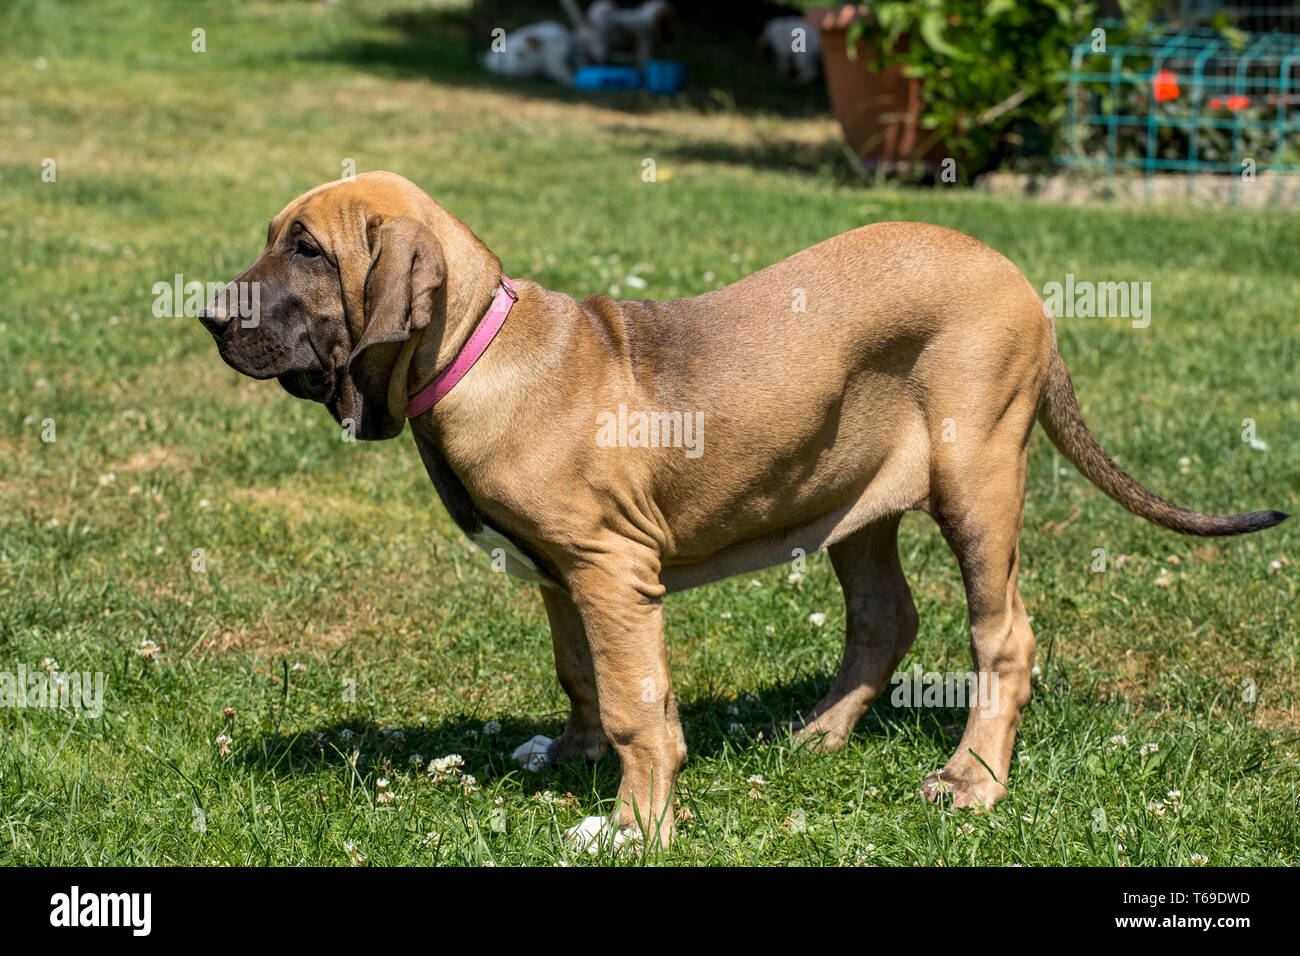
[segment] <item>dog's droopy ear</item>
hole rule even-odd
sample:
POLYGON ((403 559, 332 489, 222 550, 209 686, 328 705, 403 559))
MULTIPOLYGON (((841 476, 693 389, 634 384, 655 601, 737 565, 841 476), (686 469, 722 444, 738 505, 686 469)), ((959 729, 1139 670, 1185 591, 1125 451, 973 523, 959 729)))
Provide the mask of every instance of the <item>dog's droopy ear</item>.
POLYGON ((417 220, 398 216, 370 229, 371 258, 364 285, 365 325, 350 359, 350 367, 356 364, 367 350, 377 345, 405 342, 413 332, 426 328, 431 323, 435 297, 445 280, 445 268, 439 243, 431 231, 417 220))
POLYGON ((389 376, 402 347, 414 333, 431 325, 437 295, 444 283, 446 274, 441 247, 435 235, 423 224, 412 218, 394 217, 368 228, 371 256, 363 289, 364 329, 348 361, 348 370, 361 393, 383 405, 389 376))

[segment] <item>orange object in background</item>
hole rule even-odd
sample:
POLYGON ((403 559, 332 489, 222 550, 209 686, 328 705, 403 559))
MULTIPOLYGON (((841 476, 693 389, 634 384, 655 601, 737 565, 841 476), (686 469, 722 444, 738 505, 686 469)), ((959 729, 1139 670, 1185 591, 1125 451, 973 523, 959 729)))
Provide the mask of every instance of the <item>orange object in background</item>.
POLYGON ((1153 93, 1157 102, 1161 102, 1176 99, 1181 95, 1176 76, 1173 72, 1161 69, 1155 74, 1152 80, 1153 93))
POLYGON ((1211 98, 1209 101, 1210 108, 1216 110, 1225 108, 1233 112, 1246 109, 1250 107, 1251 103, 1249 96, 1240 94, 1231 95, 1225 99, 1218 97, 1211 98))
POLYGON ((1231 111, 1235 111, 1249 108, 1250 104, 1250 98, 1245 95, 1233 95, 1228 97, 1227 104, 1227 108, 1231 111))

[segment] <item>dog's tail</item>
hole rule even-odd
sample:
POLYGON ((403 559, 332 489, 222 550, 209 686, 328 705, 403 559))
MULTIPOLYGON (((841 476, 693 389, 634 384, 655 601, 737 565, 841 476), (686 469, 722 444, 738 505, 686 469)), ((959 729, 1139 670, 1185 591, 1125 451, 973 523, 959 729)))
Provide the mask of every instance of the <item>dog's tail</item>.
POLYGON ((1038 420, 1054 444, 1092 483, 1128 510, 1158 525, 1184 534, 1206 536, 1225 536, 1257 531, 1276 525, 1287 518, 1288 514, 1269 510, 1227 515, 1201 513, 1178 506, 1154 494, 1121 469, 1106 453, 1090 432, 1082 418, 1068 371, 1054 343, 1045 388, 1039 405, 1038 420))

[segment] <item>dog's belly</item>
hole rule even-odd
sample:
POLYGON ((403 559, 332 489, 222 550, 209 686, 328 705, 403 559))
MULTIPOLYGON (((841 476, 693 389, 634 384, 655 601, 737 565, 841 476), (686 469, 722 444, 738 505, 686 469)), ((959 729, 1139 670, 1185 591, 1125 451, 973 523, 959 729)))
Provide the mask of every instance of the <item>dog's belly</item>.
MULTIPOLYGON (((793 387, 750 388, 751 412, 728 427, 705 428, 704 454, 691 463, 682 458, 669 481, 660 474, 656 489, 656 508, 668 532, 662 554, 660 581, 670 592, 788 562, 837 542, 871 523, 921 506, 929 496, 931 441, 923 410, 897 377, 875 368, 859 370, 846 380, 831 372, 793 387)), ((725 399, 715 395, 704 405, 730 412, 725 399)))
POLYGON ((916 446, 891 457, 860 493, 849 502, 796 525, 777 528, 742 540, 735 541, 700 559, 674 560, 670 555, 660 570, 659 581, 670 593, 734 576, 784 564, 833 544, 876 521, 922 507, 928 496, 928 456, 922 446, 916 446))

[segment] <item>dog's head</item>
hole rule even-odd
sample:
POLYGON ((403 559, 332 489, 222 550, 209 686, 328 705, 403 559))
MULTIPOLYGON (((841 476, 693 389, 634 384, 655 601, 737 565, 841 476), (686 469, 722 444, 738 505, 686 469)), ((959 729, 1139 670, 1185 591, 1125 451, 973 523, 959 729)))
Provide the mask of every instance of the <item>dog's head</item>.
POLYGON ((295 199, 270 222, 266 247, 257 260, 210 301, 199 318, 216 339, 221 357, 234 369, 256 379, 276 378, 291 395, 326 405, 339 423, 350 423, 359 439, 391 438, 402 431, 408 392, 407 372, 417 347, 436 355, 445 337, 477 320, 490 302, 500 275, 500 262, 468 229, 411 182, 395 174, 378 172, 323 185, 295 199))
POLYGON ((526 77, 541 70, 544 63, 545 45, 542 37, 534 33, 527 33, 508 38, 503 50, 485 52, 479 60, 487 70, 494 73, 514 77, 526 77))

